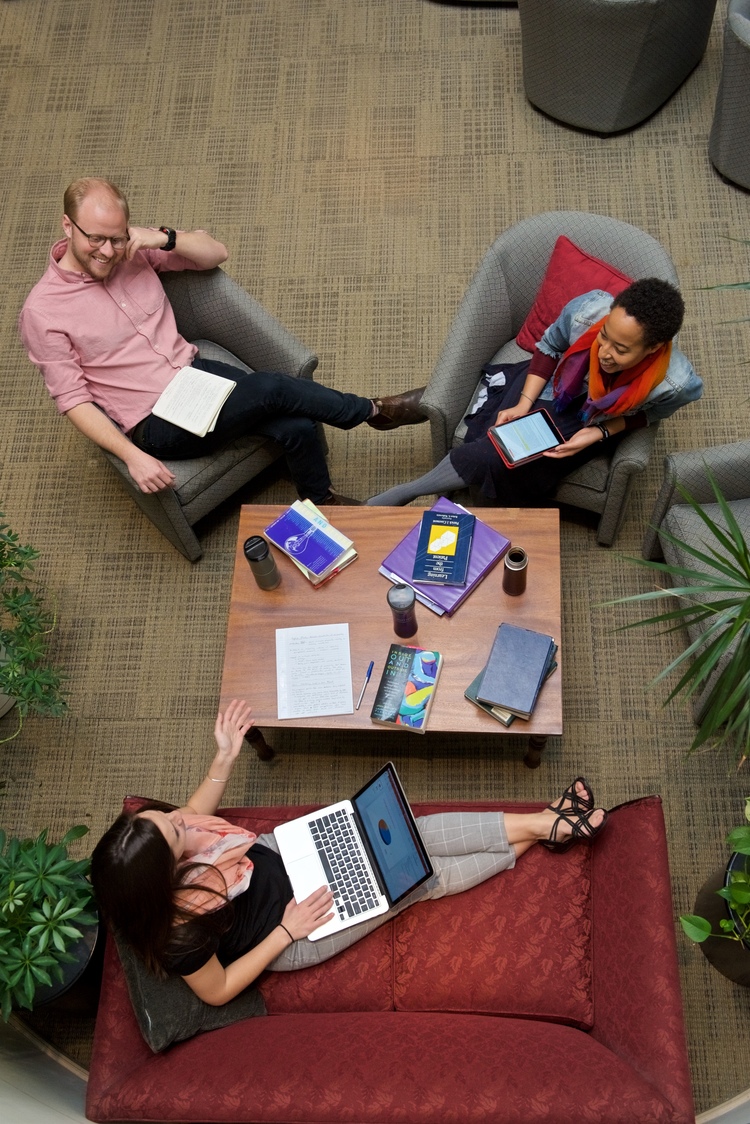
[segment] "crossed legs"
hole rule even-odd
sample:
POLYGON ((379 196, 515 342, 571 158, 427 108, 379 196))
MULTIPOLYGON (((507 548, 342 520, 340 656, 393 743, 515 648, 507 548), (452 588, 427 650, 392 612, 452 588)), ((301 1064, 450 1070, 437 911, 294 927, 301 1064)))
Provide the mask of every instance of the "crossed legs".
MULTIPOLYGON (((590 791, 582 780, 577 779, 556 804, 536 813, 468 812, 444 813, 418 818, 417 823, 436 872, 432 879, 387 913, 317 941, 301 940, 293 942, 268 968, 275 971, 289 971, 323 962, 357 942, 417 901, 430 900, 461 893, 514 866, 517 859, 536 843, 548 841, 552 838, 561 843, 573 838, 575 817, 585 819, 594 835, 604 825, 605 811, 587 806, 590 791)), ((278 851, 274 835, 259 836, 257 842, 278 851)), ((579 831, 578 838, 586 837, 586 831, 579 831)))

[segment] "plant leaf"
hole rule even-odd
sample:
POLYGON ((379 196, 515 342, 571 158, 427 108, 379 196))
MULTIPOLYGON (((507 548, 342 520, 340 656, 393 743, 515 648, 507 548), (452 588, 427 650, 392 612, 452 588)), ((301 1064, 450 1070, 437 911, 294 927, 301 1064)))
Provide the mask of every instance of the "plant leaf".
POLYGON ((684 931, 689 938, 697 943, 701 943, 707 939, 711 934, 711 924, 705 919, 696 915, 681 915, 679 919, 684 931))

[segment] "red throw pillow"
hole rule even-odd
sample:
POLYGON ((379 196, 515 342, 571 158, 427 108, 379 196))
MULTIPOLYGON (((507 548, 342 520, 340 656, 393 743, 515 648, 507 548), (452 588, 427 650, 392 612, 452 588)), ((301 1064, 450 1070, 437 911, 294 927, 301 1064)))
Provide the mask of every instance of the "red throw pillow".
POLYGON ((545 331, 557 318, 568 301, 582 294, 595 289, 601 289, 616 296, 634 280, 621 272, 617 268, 587 253, 562 234, 556 242, 542 282, 533 305, 517 337, 518 345, 531 353, 545 331))

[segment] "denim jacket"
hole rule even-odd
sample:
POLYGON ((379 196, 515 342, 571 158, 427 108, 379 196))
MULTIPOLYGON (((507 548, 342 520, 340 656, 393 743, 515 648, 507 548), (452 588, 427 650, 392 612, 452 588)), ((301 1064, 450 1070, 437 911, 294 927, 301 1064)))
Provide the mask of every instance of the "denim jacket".
MULTIPOLYGON (((557 358, 561 357, 570 345, 594 324, 609 312, 614 296, 601 290, 594 290, 573 299, 564 308, 557 320, 544 333, 538 345, 539 350, 545 354, 557 358)), ((670 362, 664 378, 650 393, 640 408, 644 411, 649 425, 669 416, 682 406, 701 397, 703 392, 703 383, 684 354, 673 346, 670 362)), ((540 397, 548 399, 552 397, 552 379, 540 397)))

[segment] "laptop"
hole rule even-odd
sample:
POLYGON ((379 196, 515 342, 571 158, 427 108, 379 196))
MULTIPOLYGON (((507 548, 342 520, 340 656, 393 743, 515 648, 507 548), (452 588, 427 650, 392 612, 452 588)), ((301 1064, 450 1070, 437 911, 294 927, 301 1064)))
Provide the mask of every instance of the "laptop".
POLYGON ((314 941, 384 913, 432 876, 434 870, 393 764, 389 762, 353 797, 278 826, 274 835, 297 901, 302 901, 322 885, 328 885, 334 894, 334 917, 309 935, 308 939, 314 941))

